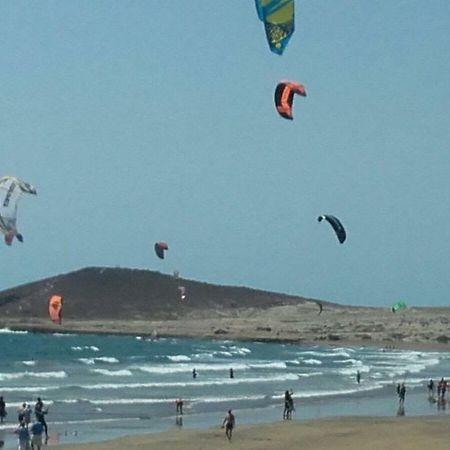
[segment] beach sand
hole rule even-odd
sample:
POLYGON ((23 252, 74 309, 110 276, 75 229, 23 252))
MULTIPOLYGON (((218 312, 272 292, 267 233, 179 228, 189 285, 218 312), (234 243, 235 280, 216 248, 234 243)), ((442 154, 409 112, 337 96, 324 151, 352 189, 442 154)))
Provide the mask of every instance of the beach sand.
POLYGON ((134 450, 219 450, 232 448, 236 450, 272 450, 286 448, 320 450, 347 450, 351 449, 366 450, 429 450, 448 450, 450 443, 450 422, 447 417, 367 417, 361 418, 348 417, 344 418, 320 419, 309 421, 293 421, 253 426, 236 427, 231 443, 226 439, 223 429, 218 428, 203 430, 180 430, 143 436, 121 438, 111 441, 89 444, 53 446, 54 449, 75 450, 117 450, 121 449, 134 450))

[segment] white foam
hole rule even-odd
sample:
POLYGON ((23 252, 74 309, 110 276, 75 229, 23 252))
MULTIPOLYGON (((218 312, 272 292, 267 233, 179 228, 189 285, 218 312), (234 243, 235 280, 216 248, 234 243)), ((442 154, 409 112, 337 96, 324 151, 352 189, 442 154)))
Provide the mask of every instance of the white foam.
MULTIPOLYGON (((217 363, 196 363, 195 366, 197 372, 223 371, 227 371, 232 367, 234 371, 238 370, 261 369, 286 369, 286 363, 280 361, 278 362, 268 362, 238 363, 236 362, 231 364, 217 363)), ((184 373, 191 372, 194 368, 193 364, 180 363, 176 364, 167 364, 159 365, 155 364, 145 365, 133 365, 129 367, 130 369, 143 371, 149 373, 169 374, 172 373, 184 373)))
POLYGON ((131 376, 134 374, 129 370, 125 369, 119 370, 96 369, 95 369, 90 369, 91 372, 106 376, 131 376))
POLYGON ((28 331, 16 330, 12 330, 8 328, 4 328, 0 329, 0 334, 28 334, 28 331))
POLYGON ((161 382, 139 383, 123 383, 119 384, 111 383, 93 384, 76 386, 88 390, 119 389, 134 389, 138 388, 167 387, 208 386, 214 386, 216 385, 221 386, 225 384, 240 384, 263 383, 281 381, 297 380, 300 378, 295 374, 287 374, 283 375, 266 377, 260 377, 237 379, 220 379, 204 381, 197 380, 189 382, 161 382))
POLYGON ((78 362, 79 361, 85 364, 92 365, 96 363, 97 362, 114 363, 118 363, 119 361, 117 358, 113 357, 94 357, 92 358, 78 358, 78 362))
POLYGON ((14 380, 18 379, 27 378, 66 378, 68 374, 64 371, 40 372, 36 372, 24 371, 26 372, 6 373, 0 373, 0 381, 14 380))
POLYGON ((175 362, 182 361, 190 361, 191 359, 189 356, 185 355, 174 355, 172 356, 167 356, 168 359, 175 362))
POLYGON ((21 361, 22 363, 23 364, 27 366, 32 366, 36 365, 36 361, 31 360, 29 361, 21 361))
POLYGON ((303 363, 311 365, 321 365, 322 363, 322 361, 314 359, 307 359, 303 360, 303 363))
POLYGON ((98 352, 99 350, 99 348, 95 346, 72 346, 71 349, 75 351, 91 350, 92 351, 98 352))

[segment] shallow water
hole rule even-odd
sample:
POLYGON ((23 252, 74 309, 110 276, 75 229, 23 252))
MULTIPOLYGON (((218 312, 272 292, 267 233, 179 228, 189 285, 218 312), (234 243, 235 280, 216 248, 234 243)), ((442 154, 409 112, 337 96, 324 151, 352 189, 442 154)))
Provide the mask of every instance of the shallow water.
POLYGON ((408 388, 405 415, 447 414, 427 401, 426 382, 431 377, 435 379, 450 376, 450 353, 364 348, 309 346, 302 345, 184 339, 151 339, 136 337, 54 334, 38 334, 0 330, 0 395, 4 396, 9 414, 5 424, 0 425, 0 440, 6 440, 6 448, 14 448, 13 430, 16 425, 16 408, 25 401, 34 404, 38 396, 42 397, 49 410, 47 418, 50 435, 49 445, 56 443, 95 441, 127 434, 161 431, 181 427, 176 423, 175 398, 182 397, 184 401, 183 428, 219 426, 226 409, 234 408, 239 424, 280 421, 284 391, 293 389, 296 408, 295 419, 342 415, 396 415, 399 408, 394 386, 398 382, 405 382, 408 388), (355 376, 358 369, 361 374, 361 383, 357 385, 355 376), (199 376, 194 379, 191 372, 195 368, 199 376), (229 378, 230 368, 234 370, 234 378, 229 378))

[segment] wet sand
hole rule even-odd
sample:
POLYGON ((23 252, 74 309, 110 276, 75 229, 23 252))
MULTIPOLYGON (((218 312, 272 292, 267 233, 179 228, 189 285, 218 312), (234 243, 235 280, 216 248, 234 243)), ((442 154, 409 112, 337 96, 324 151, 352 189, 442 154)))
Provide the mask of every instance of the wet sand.
POLYGON ((272 450, 280 448, 298 448, 316 450, 379 450, 422 450, 426 449, 445 450, 449 449, 450 423, 447 417, 401 417, 391 418, 369 417, 360 418, 348 417, 344 418, 321 419, 309 421, 293 421, 262 425, 236 427, 231 443, 226 439, 223 429, 217 428, 205 430, 180 430, 144 436, 129 437, 98 443, 74 445, 54 446, 53 449, 76 450, 117 450, 121 449, 134 450, 219 450, 232 448, 236 450, 272 450))

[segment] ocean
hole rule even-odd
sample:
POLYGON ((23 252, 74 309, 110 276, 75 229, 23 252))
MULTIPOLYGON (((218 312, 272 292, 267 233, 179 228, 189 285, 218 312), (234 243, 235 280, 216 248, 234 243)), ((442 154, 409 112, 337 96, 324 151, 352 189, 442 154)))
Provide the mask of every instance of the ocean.
POLYGON ((407 391, 404 414, 409 415, 447 414, 447 410, 438 408, 427 400, 427 380, 450 377, 450 353, 362 347, 340 347, 195 339, 59 334, 40 334, 2 329, 0 333, 0 394, 6 400, 8 415, 4 424, 0 424, 0 437, 5 449, 16 448, 14 433, 17 423, 17 408, 24 402, 35 403, 40 396, 48 408, 49 445, 57 443, 90 442, 132 434, 191 428, 220 426, 226 411, 231 408, 236 414, 237 424, 281 421, 285 390, 292 390, 295 406, 294 420, 341 415, 397 415, 399 411, 395 387, 398 382, 405 382, 407 391), (177 418, 175 400, 182 397, 184 404, 182 422, 177 418), (361 373, 361 384, 356 383, 356 371, 361 373), (231 367, 235 378, 229 378, 231 367), (193 379, 193 368, 198 374, 193 379))

